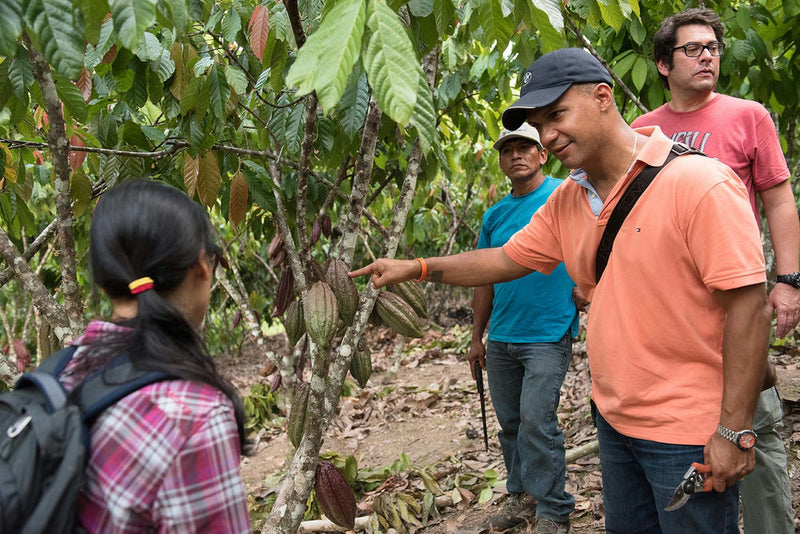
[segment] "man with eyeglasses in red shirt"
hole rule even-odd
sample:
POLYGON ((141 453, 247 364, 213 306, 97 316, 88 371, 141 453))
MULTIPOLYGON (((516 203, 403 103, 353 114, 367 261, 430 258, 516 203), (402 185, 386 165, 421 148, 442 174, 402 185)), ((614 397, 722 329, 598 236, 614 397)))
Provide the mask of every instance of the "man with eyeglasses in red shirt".
MULTIPOLYGON (((657 109, 634 120, 632 127, 659 126, 668 137, 698 149, 730 166, 746 185, 755 217, 759 220, 757 196, 763 207, 773 244, 778 277, 768 298, 777 315, 776 337, 785 337, 800 321, 800 275, 798 271, 798 255, 800 247, 800 227, 788 170, 774 124, 767 110, 761 104, 715 92, 720 70, 720 56, 725 52, 724 30, 718 14, 709 9, 691 8, 663 20, 654 38, 654 59, 663 83, 670 90, 671 100, 657 109)), ((774 384, 774 370, 770 369, 755 412, 753 427, 758 435, 755 470, 741 482, 741 493, 745 534, 789 534, 794 532, 790 483, 787 471, 787 458, 783 442, 775 427, 782 419, 781 402, 774 384)))

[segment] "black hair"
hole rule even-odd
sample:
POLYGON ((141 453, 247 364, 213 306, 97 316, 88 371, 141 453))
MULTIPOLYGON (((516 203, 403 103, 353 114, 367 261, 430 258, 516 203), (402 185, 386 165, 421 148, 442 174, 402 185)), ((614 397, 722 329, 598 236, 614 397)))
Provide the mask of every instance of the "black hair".
POLYGON ((146 180, 129 180, 108 190, 96 204, 90 230, 90 269, 94 282, 112 299, 137 299, 138 316, 118 323, 132 329, 125 333, 103 337, 88 350, 103 360, 126 353, 137 368, 166 372, 179 378, 208 384, 224 392, 233 404, 240 438, 240 447, 244 442, 244 411, 237 390, 219 373, 203 341, 181 312, 162 297, 181 284, 203 251, 218 250, 212 239, 212 231, 207 212, 183 193, 173 187, 146 180), (152 278, 154 289, 131 295, 128 283, 144 277, 152 278))
MULTIPOLYGON (((653 39, 654 45, 654 59, 657 65, 662 60, 671 70, 674 65, 673 56, 677 30, 681 27, 688 25, 700 25, 712 27, 717 41, 722 42, 724 37, 724 28, 718 14, 711 9, 703 8, 690 8, 664 19, 661 24, 653 39)), ((665 88, 670 89, 667 77, 659 72, 659 76, 665 88)))

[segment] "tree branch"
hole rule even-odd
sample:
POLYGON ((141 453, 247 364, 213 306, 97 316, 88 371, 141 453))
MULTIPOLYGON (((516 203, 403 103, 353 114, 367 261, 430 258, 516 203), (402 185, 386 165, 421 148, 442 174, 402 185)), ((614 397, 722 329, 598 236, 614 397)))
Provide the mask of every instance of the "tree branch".
POLYGON ((583 46, 589 50, 591 54, 597 58, 609 72, 612 77, 618 86, 639 109, 645 114, 650 111, 636 96, 613 70, 605 60, 600 55, 589 40, 577 27, 577 26, 570 16, 569 12, 565 10, 565 19, 570 29, 583 46))
POLYGON ((57 302, 48 289, 34 272, 19 252, 4 230, 0 226, 0 254, 13 270, 25 289, 30 295, 36 307, 53 329, 56 336, 63 343, 75 334, 66 312, 57 302))
MULTIPOLYGON (((54 219, 22 254, 22 258, 27 262, 37 253, 52 236, 55 232, 56 228, 56 221, 54 219)), ((14 274, 13 270, 10 267, 0 272, 0 287, 6 284, 14 274)))
POLYGON ((84 325, 82 299, 82 290, 77 280, 77 266, 73 230, 73 215, 70 196, 70 170, 68 157, 70 151, 61 105, 49 65, 40 52, 34 48, 27 34, 22 34, 31 58, 33 75, 41 90, 49 120, 48 144, 52 155, 56 210, 56 217, 60 247, 61 279, 61 289, 64 296, 66 313, 74 334, 78 336, 84 325))

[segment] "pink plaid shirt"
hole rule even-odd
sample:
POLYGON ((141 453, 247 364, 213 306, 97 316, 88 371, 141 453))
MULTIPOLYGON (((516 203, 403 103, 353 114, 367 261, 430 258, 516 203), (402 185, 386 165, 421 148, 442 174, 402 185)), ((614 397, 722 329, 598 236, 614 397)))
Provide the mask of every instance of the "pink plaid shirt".
MULTIPOLYGON (((91 454, 87 469, 87 480, 78 503, 78 524, 91 533, 113 534, 118 533, 250 533, 251 529, 244 486, 240 474, 239 440, 232 405, 223 393, 209 385, 183 380, 168 380, 147 386, 129 395, 101 414, 91 427, 91 454)), ((85 358, 85 349, 79 348, 59 379, 69 391, 84 376, 76 376, 76 364, 85 358)), ((119 325, 93 320, 83 336, 73 344, 85 344, 106 332, 120 330, 119 325)))

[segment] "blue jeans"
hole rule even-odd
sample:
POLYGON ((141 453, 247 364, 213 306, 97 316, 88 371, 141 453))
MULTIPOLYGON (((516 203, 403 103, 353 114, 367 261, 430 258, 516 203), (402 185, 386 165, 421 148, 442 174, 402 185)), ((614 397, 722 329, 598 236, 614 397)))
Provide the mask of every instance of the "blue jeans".
POLYGON ((486 361, 491 398, 501 427, 499 437, 508 474, 507 488, 510 493, 526 493, 537 499, 537 517, 566 522, 574 508, 574 497, 565 491, 565 455, 563 434, 558 427, 557 411, 561 388, 572 354, 572 342, 568 333, 557 343, 508 343, 491 341, 487 342, 486 361))
POLYGON ((671 512, 663 511, 692 462, 703 462, 703 446, 668 444, 627 437, 615 431, 598 412, 595 419, 599 440, 607 534, 643 534, 647 533, 682 534, 738 534, 738 513, 739 483, 721 493, 712 491, 692 495, 684 506, 671 512))

